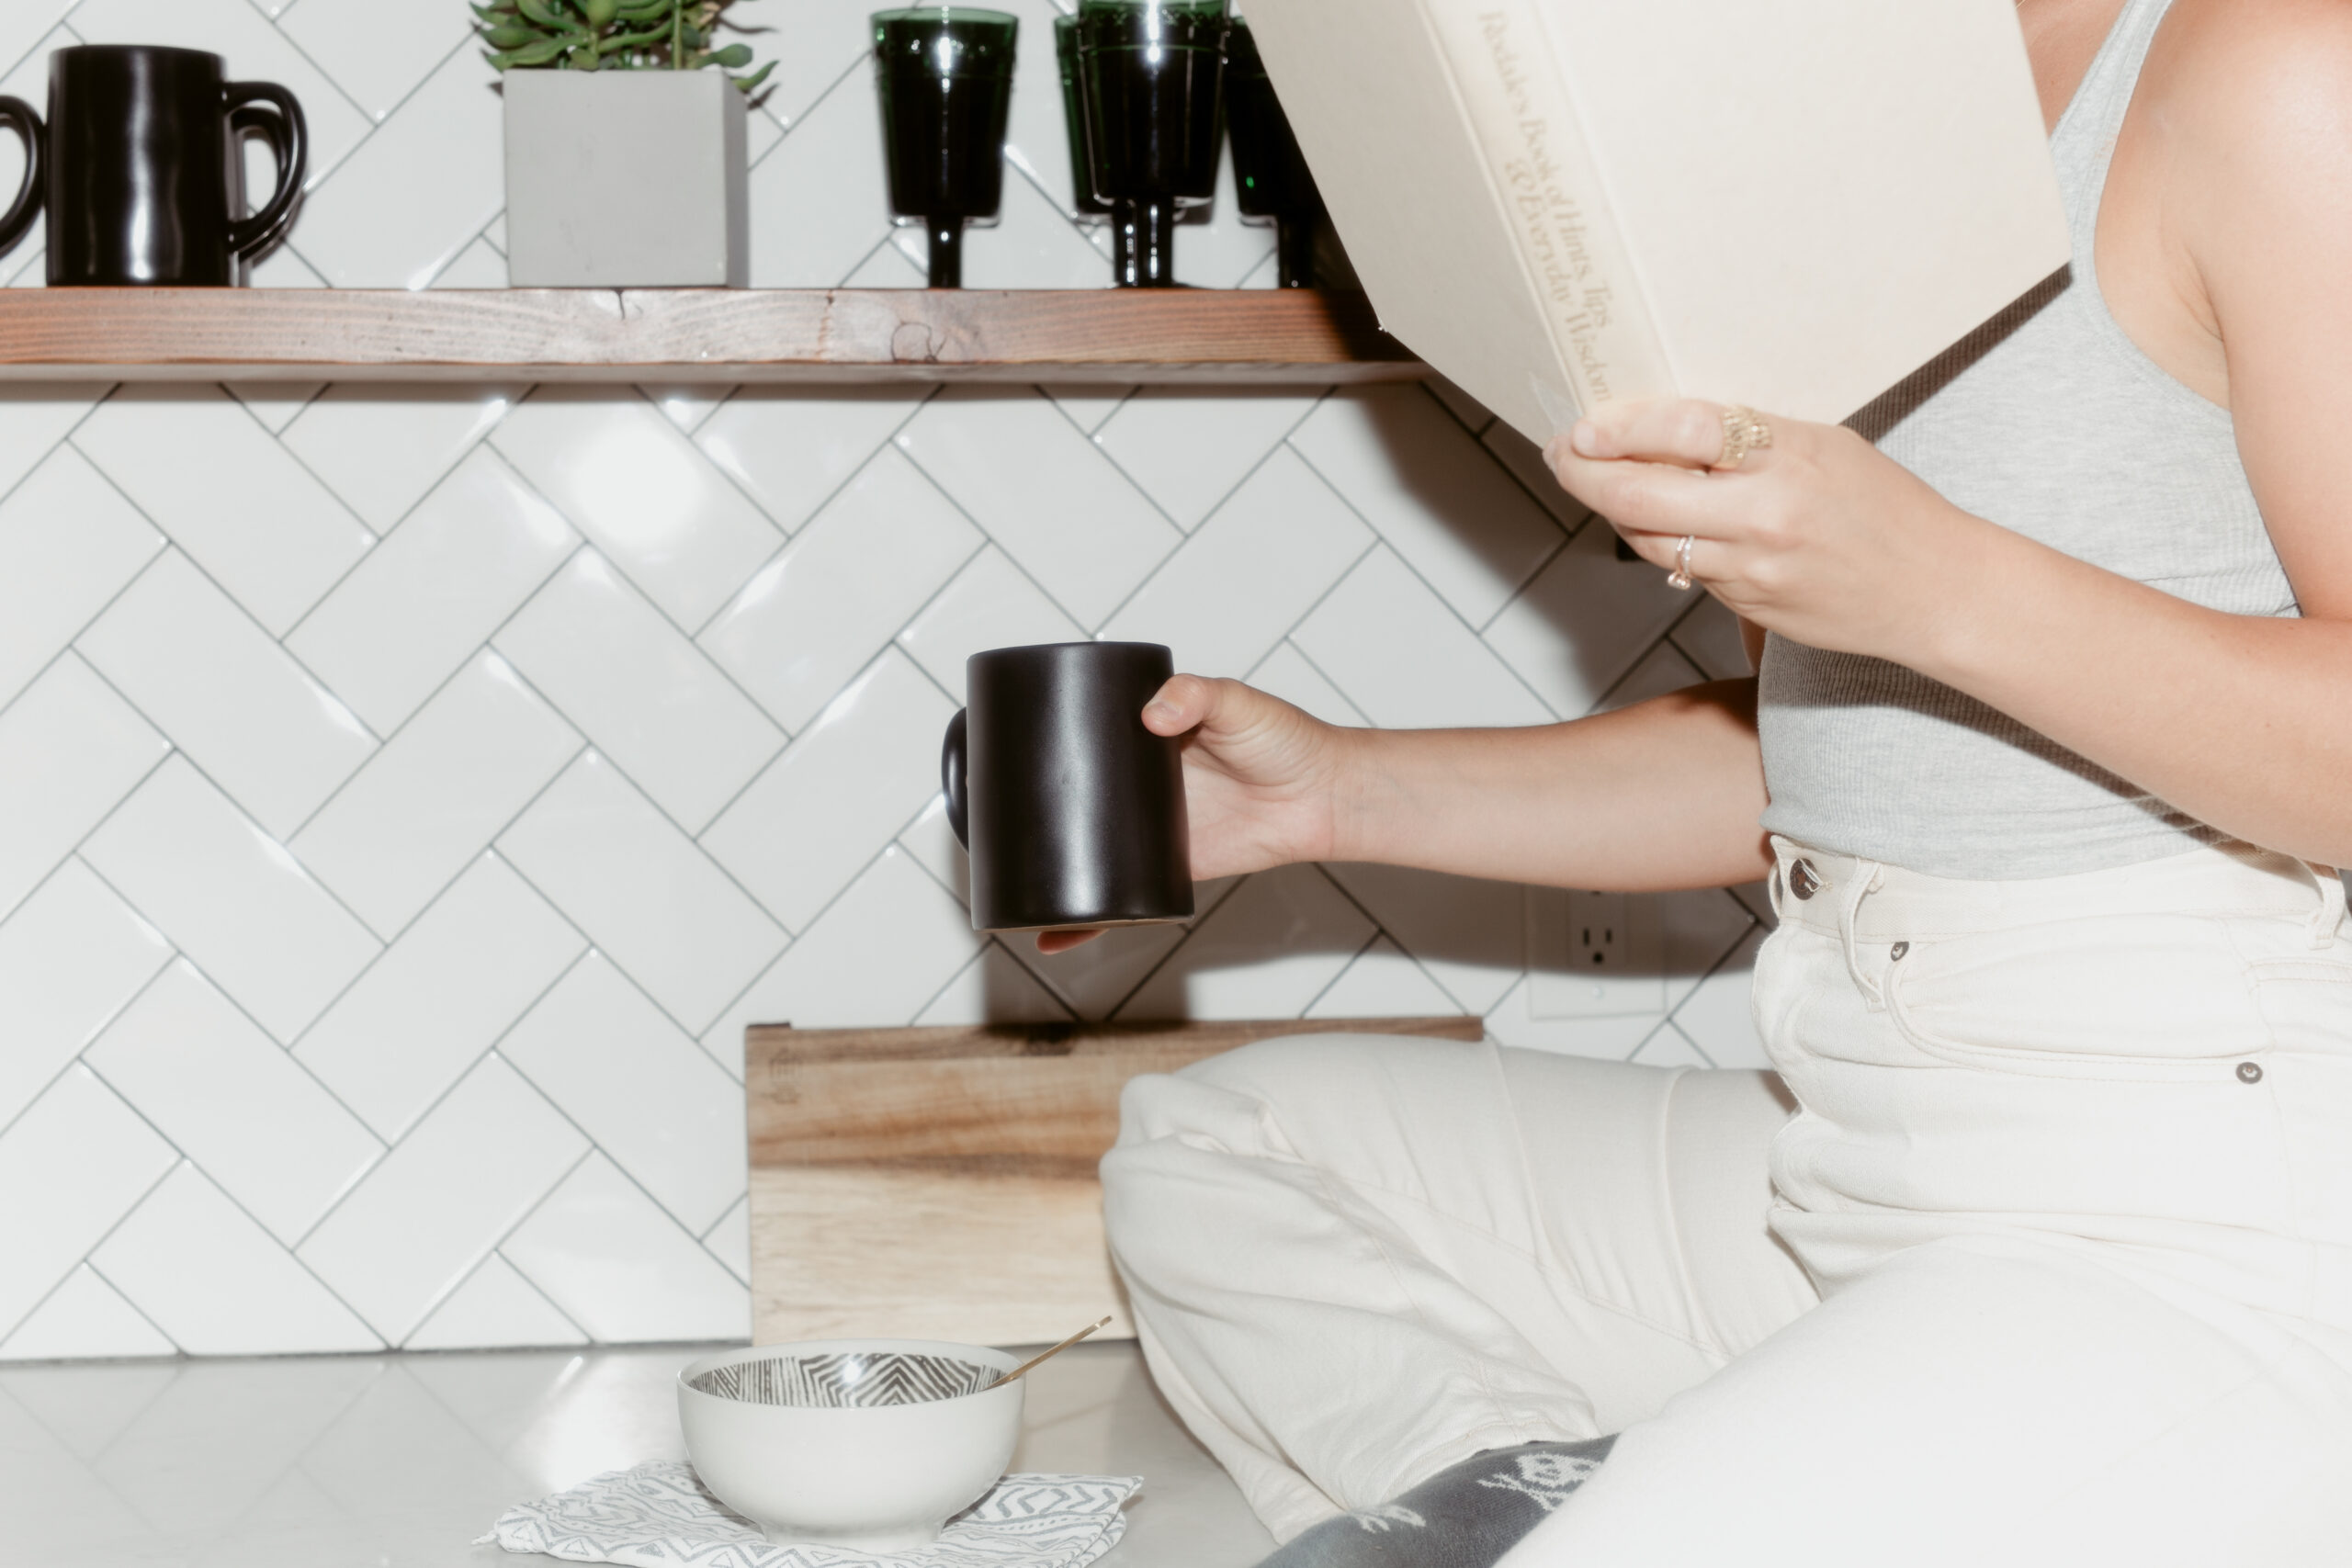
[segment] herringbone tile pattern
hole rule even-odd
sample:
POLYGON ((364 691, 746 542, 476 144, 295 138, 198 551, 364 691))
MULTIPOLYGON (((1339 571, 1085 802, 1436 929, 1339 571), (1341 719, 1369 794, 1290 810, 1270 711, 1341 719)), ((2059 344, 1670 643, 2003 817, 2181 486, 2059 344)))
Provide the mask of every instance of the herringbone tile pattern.
MULTIPOLYGON (((1169 641, 1189 669, 1248 678, 1335 721, 1388 726, 1545 723, 1684 683, 1739 660, 1725 617, 1613 558, 1608 532, 1549 487, 1525 445, 1449 391, 832 390, 345 387, 19 388, 0 402, 0 1359, 729 1337, 747 1325, 741 1035, 745 1023, 895 1024, 1020 1018, 1480 1013, 1510 1043, 1688 1064, 1756 1060, 1744 998, 1758 916, 1727 893, 1662 900, 1671 1010, 1590 1021, 1539 1017, 1521 889, 1372 867, 1296 867, 1207 887, 1193 926, 1127 931, 1053 963, 969 931, 961 860, 936 806, 935 746, 976 649, 1099 635, 1169 641)), ((306 214, 263 285, 500 285, 497 108, 456 2, 323 0, 10 0, 0 7, 0 90, 39 98, 46 51, 78 39, 194 43, 303 96, 319 148, 306 214)), ((914 283, 884 209, 856 4, 752 0, 737 10, 787 62, 755 137, 756 277, 763 284, 914 283)), ((975 282, 1091 286, 1104 274, 1095 240, 1070 220, 1049 55, 1022 83, 1007 218, 971 243, 975 282)), ((1230 220, 1230 208, 1179 242, 1190 276, 1225 286, 1261 277, 1268 236, 1230 220)), ((39 283, 38 241, 0 265, 17 285, 39 283)))

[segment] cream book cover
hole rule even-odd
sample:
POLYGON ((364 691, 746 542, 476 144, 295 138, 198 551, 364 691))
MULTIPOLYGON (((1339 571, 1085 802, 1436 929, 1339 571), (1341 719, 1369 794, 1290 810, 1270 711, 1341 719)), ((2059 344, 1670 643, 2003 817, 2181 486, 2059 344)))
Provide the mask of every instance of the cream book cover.
POLYGON ((2013 0, 1249 0, 1248 18, 1338 230, 1385 329, 1527 436, 1546 441, 1573 411, 1668 394, 1706 397, 1825 423, 1844 420, 2067 263, 2070 239, 2013 0))

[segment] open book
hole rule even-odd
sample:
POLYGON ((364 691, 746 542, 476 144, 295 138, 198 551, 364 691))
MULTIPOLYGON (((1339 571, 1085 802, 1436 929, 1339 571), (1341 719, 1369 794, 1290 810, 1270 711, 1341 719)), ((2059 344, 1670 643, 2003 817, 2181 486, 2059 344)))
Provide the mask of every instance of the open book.
POLYGON ((1340 233, 1385 329, 1523 434, 1545 441, 1577 412, 1603 403, 1673 395, 1708 397, 1824 423, 1845 419, 2067 263, 2070 241, 2013 0, 1248 0, 1252 30, 1340 233))

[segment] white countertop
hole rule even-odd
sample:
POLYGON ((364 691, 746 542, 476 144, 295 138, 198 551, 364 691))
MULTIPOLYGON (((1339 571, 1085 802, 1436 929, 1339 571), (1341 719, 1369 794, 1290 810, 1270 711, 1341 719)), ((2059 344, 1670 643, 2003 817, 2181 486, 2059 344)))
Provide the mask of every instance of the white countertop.
MULTIPOLYGON (((702 1348, 17 1365, 0 1369, 0 1560, 51 1568, 443 1568, 552 1562, 472 1543, 507 1506, 651 1458, 683 1458, 671 1380, 702 1348)), ((1130 1508, 1128 1533, 1102 1568, 1249 1568, 1273 1546, 1224 1474, 1167 1413, 1131 1344, 1083 1345, 1033 1372, 1016 1470, 1144 1475, 1147 1484, 1130 1508)))

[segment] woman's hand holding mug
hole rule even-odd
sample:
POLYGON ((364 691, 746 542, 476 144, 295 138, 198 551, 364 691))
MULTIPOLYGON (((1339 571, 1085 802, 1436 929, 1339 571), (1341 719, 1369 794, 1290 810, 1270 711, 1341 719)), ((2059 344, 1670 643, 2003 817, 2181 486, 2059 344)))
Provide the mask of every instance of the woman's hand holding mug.
MULTIPOLYGON (((1182 739, 1183 780, 1189 812, 1192 874, 1196 880, 1208 880, 1302 861, 1330 858, 1335 842, 1339 783, 1345 771, 1349 732, 1317 719, 1290 705, 1236 681, 1180 674, 1168 681, 1142 712, 1143 724, 1156 735, 1182 739)), ((1037 948, 1049 954, 1072 949, 1098 933, 1085 930, 1041 932, 1037 948)))

